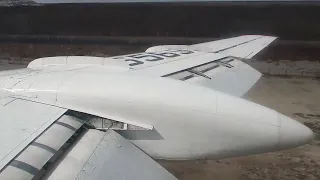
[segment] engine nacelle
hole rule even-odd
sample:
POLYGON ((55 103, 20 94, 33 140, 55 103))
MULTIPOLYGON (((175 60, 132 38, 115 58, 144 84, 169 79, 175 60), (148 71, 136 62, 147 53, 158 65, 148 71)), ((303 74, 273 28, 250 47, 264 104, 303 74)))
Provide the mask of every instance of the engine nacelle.
POLYGON ((107 74, 103 75, 89 74, 77 74, 64 81, 57 94, 57 104, 73 110, 83 112, 110 119, 138 126, 150 126, 154 128, 149 131, 141 130, 121 131, 125 137, 154 158, 169 159, 193 159, 208 158, 215 159, 274 151, 303 145, 311 139, 313 135, 312 131, 303 125, 266 107, 204 87, 164 78, 146 77, 130 74, 107 74))
POLYGON ((205 158, 216 159, 275 151, 304 145, 312 139, 313 133, 309 128, 275 111, 252 102, 201 86, 163 77, 149 77, 127 72, 118 73, 98 72, 91 67, 91 71, 59 71, 47 73, 40 73, 36 70, 27 69, 22 72, 16 72, 17 74, 11 78, 5 78, 4 88, 20 97, 65 108, 74 111, 112 120, 106 123, 122 122, 111 127, 117 128, 119 133, 152 157, 163 159, 200 159, 205 158), (130 125, 130 128, 123 128, 125 124, 130 125))

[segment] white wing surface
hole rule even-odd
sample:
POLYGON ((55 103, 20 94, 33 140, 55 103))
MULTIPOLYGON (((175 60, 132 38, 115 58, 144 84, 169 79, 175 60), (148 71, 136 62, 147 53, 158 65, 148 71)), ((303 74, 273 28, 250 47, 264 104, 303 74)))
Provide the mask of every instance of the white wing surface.
POLYGON ((150 47, 145 52, 106 58, 98 57, 77 57, 73 56, 67 57, 54 57, 37 59, 31 62, 28 67, 37 69, 54 68, 62 69, 67 67, 70 68, 94 72, 111 72, 138 73, 148 76, 167 77, 201 85, 237 96, 242 96, 261 78, 261 73, 257 71, 242 61, 244 59, 250 59, 276 39, 276 37, 256 35, 246 35, 237 37, 209 42, 191 45, 166 45, 150 47), (127 63, 126 67, 123 63, 127 63))

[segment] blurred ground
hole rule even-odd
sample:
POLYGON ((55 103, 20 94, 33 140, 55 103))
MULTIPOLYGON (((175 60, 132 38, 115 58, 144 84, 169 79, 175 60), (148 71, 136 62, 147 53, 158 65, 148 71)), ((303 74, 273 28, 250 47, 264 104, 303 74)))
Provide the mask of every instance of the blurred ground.
MULTIPOLYGON (((145 51, 149 47, 157 45, 172 44, 192 44, 216 40, 212 38, 199 38, 167 37, 85 37, 65 37, 55 38, 61 40, 45 40, 51 37, 41 36, 39 42, 35 43, 28 42, 37 40, 37 35, 23 43, 0 41, 0 60, 3 59, 9 60, 10 63, 28 63, 30 60, 41 57, 56 56, 75 56, 79 55, 96 56, 104 57, 145 51)), ((266 61, 271 62, 283 60, 296 61, 302 61, 319 62, 320 52, 320 41, 289 41, 278 39, 256 56, 255 59, 262 61, 266 61)), ((17 39, 22 41, 23 37, 17 38, 17 39)), ((5 37, 0 36, 0 39, 5 37)))
MULTIPOLYGON (((44 36, 38 37, 42 40, 37 43, 31 43, 28 41, 35 40, 33 37, 24 43, 14 43, 4 42, 0 43, 0 64, 27 64, 34 59, 41 57, 58 56, 95 56, 104 57, 145 51, 149 47, 156 45, 167 44, 191 44, 213 40, 209 38, 192 38, 170 37, 86 37, 61 37, 56 41, 46 41, 44 36), (85 44, 82 42, 88 42, 85 44)), ((320 57, 320 42, 316 41, 293 41, 277 40, 259 54, 251 61, 246 62, 264 74, 275 75, 290 75, 295 76, 318 77, 320 76, 320 65, 318 57, 320 57)))
POLYGON ((174 162, 164 161, 159 162, 180 180, 192 180, 196 179, 209 180, 219 179, 228 180, 320 180, 320 98, 319 94, 320 85, 320 81, 316 79, 293 77, 284 77, 263 76, 259 81, 254 88, 249 91, 245 98, 271 108, 302 122, 313 130, 317 134, 312 143, 303 147, 293 149, 285 151, 244 157, 228 159, 216 161, 190 161, 184 162, 178 161, 174 162))

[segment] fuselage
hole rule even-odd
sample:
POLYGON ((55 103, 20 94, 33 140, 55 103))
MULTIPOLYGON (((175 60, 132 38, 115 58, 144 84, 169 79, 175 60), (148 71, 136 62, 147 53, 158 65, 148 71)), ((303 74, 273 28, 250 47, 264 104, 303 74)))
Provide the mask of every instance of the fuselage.
POLYGON ((68 109, 143 127, 154 127, 149 130, 123 130, 117 131, 153 158, 162 159, 216 159, 276 151, 299 146, 308 143, 313 137, 312 130, 292 119, 264 106, 205 87, 162 77, 146 77, 140 74, 125 72, 120 69, 107 70, 103 68, 93 67, 66 68, 62 70, 46 69, 25 69, 1 72, 0 77, 0 86, 3 91, 8 91, 17 97, 61 107, 68 109))

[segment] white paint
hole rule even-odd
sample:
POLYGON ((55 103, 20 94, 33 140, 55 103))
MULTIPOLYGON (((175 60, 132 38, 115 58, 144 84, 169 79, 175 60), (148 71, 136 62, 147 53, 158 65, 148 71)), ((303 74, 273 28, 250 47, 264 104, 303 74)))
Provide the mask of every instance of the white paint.
MULTIPOLYGON (((87 113, 107 118, 142 127, 152 126, 161 136, 162 140, 133 140, 132 142, 151 156, 155 158, 172 159, 177 159, 222 158, 274 151, 284 148, 279 145, 280 133, 279 119, 276 112, 265 107, 205 87, 166 78, 156 77, 149 77, 128 73, 86 73, 82 71, 74 73, 71 77, 67 72, 56 76, 38 75, 42 76, 52 83, 61 82, 59 87, 46 85, 46 83, 37 83, 37 88, 43 90, 42 95, 31 100, 54 104, 60 107, 87 113), (56 101, 49 101, 45 96, 56 96, 56 101)), ((309 141, 312 136, 312 132, 307 133, 303 130, 298 144, 301 145, 309 141)), ((286 148, 295 147, 296 143, 286 143, 286 148)), ((303 125, 297 123, 296 129, 304 129, 303 125)), ((43 78, 37 77, 41 81, 45 82, 43 78)))
MULTIPOLYGON (((201 85, 157 76, 173 73, 211 61, 217 61, 226 55, 201 52, 195 52, 191 54, 184 54, 178 57, 166 58, 161 62, 147 62, 149 59, 144 59, 142 65, 137 68, 130 68, 122 62, 118 64, 106 65, 105 60, 114 62, 114 58, 94 58, 92 65, 89 57, 76 57, 68 63, 67 57, 54 59, 53 64, 49 59, 35 60, 27 69, 0 73, 0 86, 3 93, 0 97, 20 98, 19 100, 5 99, 1 102, 0 110, 2 133, 0 141, 2 145, 0 154, 7 161, 1 161, 2 167, 41 133, 49 125, 56 120, 57 116, 69 109, 107 118, 133 125, 147 128, 151 134, 136 136, 147 131, 135 131, 135 136, 130 137, 130 132, 128 139, 151 157, 165 159, 200 159, 205 158, 216 159, 261 153, 280 150, 299 146, 308 143, 313 137, 312 131, 305 126, 268 108, 216 90, 230 81, 237 86, 225 86, 224 90, 233 88, 230 92, 241 94, 249 89, 260 76, 248 66, 239 61, 232 62, 233 68, 222 67, 208 76, 216 76, 215 81, 205 82, 201 85), (211 88, 209 83, 216 82, 220 76, 222 80, 220 85, 211 88), (28 129, 28 134, 19 133, 24 126, 28 129), (10 142, 6 139, 7 135, 11 135, 10 142), (75 63, 80 58, 80 64, 75 63), (152 136, 157 138, 147 139, 152 136)), ((208 48, 238 48, 239 42, 248 43, 253 43, 257 37, 265 38, 261 36, 245 36, 232 39, 222 40, 217 44, 207 43, 208 48)), ((196 82, 201 82, 197 76, 196 82)))

